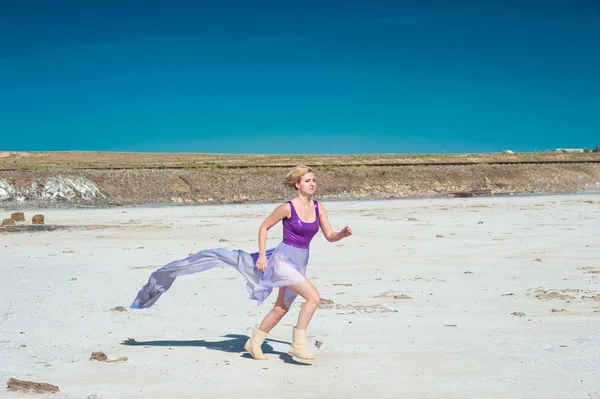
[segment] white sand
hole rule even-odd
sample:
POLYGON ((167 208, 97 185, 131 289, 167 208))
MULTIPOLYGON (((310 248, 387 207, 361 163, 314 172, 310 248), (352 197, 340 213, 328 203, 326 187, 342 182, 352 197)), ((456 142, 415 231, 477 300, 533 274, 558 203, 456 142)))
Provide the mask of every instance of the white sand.
MULTIPOLYGON (((270 360, 259 362, 248 358, 242 348, 252 326, 261 320, 275 299, 273 294, 262 308, 247 299, 243 278, 233 269, 218 269, 178 278, 171 289, 150 309, 136 311, 127 308, 153 269, 206 247, 225 247, 255 251, 258 226, 275 204, 125 208, 97 210, 27 210, 27 221, 35 213, 44 212, 47 224, 72 225, 105 225, 101 228, 0 235, 1 267, 0 321, 9 312, 0 329, 0 384, 10 377, 59 385, 55 398, 84 398, 95 393, 99 398, 220 398, 249 397, 290 398, 358 398, 381 397, 408 398, 600 398, 600 240, 600 195, 563 196, 344 202, 325 202, 334 228, 352 225, 355 235, 339 243, 327 243, 321 234, 314 239, 308 273, 324 298, 334 300, 335 308, 318 310, 309 329, 310 347, 318 358, 306 366, 286 355, 301 299, 273 332, 264 348, 270 360), (127 362, 103 363, 88 360, 92 351, 104 351, 110 359, 127 356, 127 362), (572 299, 541 299, 537 289, 570 295, 572 299), (409 295, 411 299, 380 298, 387 293, 409 295), (127 312, 110 311, 117 306, 126 306, 127 312), (319 351, 314 346, 315 339, 324 342, 319 351), (130 338, 140 345, 122 344, 130 338), (524 318, 510 313, 524 312, 524 318)), ((281 237, 281 224, 270 231, 269 245, 276 245, 281 237)), ((31 395, 1 391, 0 396, 17 398, 31 395)))

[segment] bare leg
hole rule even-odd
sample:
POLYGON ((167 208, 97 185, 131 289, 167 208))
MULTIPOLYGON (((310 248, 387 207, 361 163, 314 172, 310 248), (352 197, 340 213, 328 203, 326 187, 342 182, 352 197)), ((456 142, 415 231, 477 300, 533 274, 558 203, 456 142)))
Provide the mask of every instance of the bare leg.
POLYGON ((285 306, 284 300, 285 298, 286 287, 280 287, 277 299, 273 309, 267 314, 259 326, 257 324, 253 329, 252 336, 249 338, 244 347, 254 359, 261 360, 265 360, 268 358, 262 353, 261 346, 270 331, 281 319, 284 315, 288 312, 289 308, 285 306))
POLYGON ((312 283, 308 280, 304 281, 288 287, 306 300, 305 304, 300 311, 296 327, 301 330, 307 329, 309 323, 320 302, 320 297, 319 293, 312 283))
POLYGON ((279 322, 284 315, 288 312, 289 308, 285 307, 284 298, 286 287, 280 287, 277 299, 275 304, 273 308, 264 318, 259 327, 263 332, 269 333, 274 326, 279 322))
POLYGON ((304 359, 311 360, 315 358, 313 354, 306 348, 306 330, 310 321, 320 302, 320 296, 314 285, 309 281, 307 280, 289 287, 291 289, 299 295, 303 297, 306 301, 299 314, 297 325, 293 329, 293 341, 288 352, 292 356, 304 359))

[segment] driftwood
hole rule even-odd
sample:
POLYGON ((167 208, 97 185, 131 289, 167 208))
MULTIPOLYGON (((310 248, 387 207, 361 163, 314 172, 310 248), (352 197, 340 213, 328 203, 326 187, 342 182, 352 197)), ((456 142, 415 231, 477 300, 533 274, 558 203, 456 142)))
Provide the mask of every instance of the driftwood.
POLYGON ((21 391, 25 392, 42 393, 52 393, 59 392, 59 387, 52 384, 18 380, 14 378, 10 378, 8 381, 7 386, 8 391, 16 392, 21 391))

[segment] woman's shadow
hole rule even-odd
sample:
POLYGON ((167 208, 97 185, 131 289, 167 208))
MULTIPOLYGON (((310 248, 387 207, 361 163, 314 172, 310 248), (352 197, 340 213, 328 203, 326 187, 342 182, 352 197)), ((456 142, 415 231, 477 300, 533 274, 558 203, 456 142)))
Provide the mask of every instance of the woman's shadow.
MULTIPOLYGON (((121 345, 134 346, 147 346, 170 347, 203 347, 210 350, 217 350, 230 353, 242 353, 241 357, 252 359, 251 355, 244 350, 244 346, 249 337, 244 335, 234 334, 228 334, 223 337, 228 338, 220 341, 193 340, 189 341, 165 340, 145 341, 138 341, 132 338, 129 338, 121 343, 121 345)), ((291 345, 287 342, 271 339, 267 339, 262 346, 263 354, 275 354, 286 363, 298 365, 309 365, 311 364, 296 361, 287 353, 275 351, 269 342, 291 345)))

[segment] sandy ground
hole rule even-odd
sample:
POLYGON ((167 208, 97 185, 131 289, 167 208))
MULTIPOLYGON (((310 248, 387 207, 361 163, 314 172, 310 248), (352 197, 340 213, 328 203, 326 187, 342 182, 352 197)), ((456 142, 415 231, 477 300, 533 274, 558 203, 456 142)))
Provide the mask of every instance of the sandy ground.
MULTIPOLYGON (((325 203, 335 229, 351 224, 355 235, 339 243, 327 243, 321 234, 314 238, 308 271, 322 296, 334 303, 318 310, 309 329, 310 347, 318 358, 310 363, 289 358, 287 350, 301 301, 297 301, 263 347, 270 360, 254 362, 242 349, 252 327, 268 311, 276 296, 259 308, 247 299, 243 278, 233 269, 215 269, 199 274, 180 277, 153 307, 141 311, 127 308, 153 269, 204 248, 223 247, 255 251, 257 228, 274 204, 256 204, 44 210, 25 210, 27 221, 34 213, 44 213, 48 225, 74 226, 63 230, 0 234, 1 267, 0 282, 0 382, 13 378, 59 385, 55 398, 85 398, 94 394, 99 398, 168 397, 375 398, 600 398, 600 263, 600 195, 555 196, 343 202, 325 203), (89 360, 92 351, 103 351, 111 359, 127 356, 127 361, 108 363, 89 360), (120 305, 128 309, 124 312, 110 310, 120 305)), ((269 244, 275 246, 281 238, 281 225, 270 231, 269 244)), ((7 398, 34 397, 30 394, 0 391, 7 398)))

